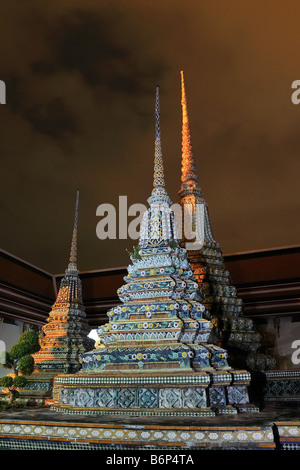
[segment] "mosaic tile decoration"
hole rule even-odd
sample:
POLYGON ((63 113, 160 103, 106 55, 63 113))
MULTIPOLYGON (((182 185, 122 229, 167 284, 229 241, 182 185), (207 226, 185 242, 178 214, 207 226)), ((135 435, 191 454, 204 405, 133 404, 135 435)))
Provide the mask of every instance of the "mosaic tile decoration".
POLYGON ((296 402, 300 402, 300 370, 272 370, 270 371, 265 371, 266 380, 266 384, 264 392, 264 400, 267 402, 281 402, 279 401, 290 402, 294 401, 296 402))
POLYGON ((280 449, 285 450, 300 450, 300 421, 296 422, 275 422, 275 427, 276 425, 280 445, 280 449))
POLYGON ((53 422, 40 422, 9 420, 0 420, 0 449, 10 448, 27 449, 64 449, 69 448, 80 449, 89 444, 89 449, 103 449, 120 448, 145 449, 145 445, 149 449, 178 449, 225 448, 266 449, 273 450, 275 447, 272 426, 243 426, 239 427, 231 426, 171 426, 131 425, 85 424, 53 422))

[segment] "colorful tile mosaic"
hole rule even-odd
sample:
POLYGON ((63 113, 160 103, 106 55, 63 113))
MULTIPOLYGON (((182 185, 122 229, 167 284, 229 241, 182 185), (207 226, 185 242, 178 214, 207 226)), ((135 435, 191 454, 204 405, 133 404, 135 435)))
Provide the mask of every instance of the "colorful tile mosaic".
POLYGON ((300 402, 300 370, 271 370, 264 373, 266 379, 266 383, 264 393, 264 400, 267 402, 300 402))
POLYGON ((300 420, 295 422, 275 422, 277 432, 279 441, 279 450, 300 450, 300 420))
POLYGON ((191 426, 155 425, 139 425, 101 424, 91 423, 87 424, 67 422, 43 421, 0 420, 0 449, 53 449, 86 449, 88 444, 88 450, 95 449, 170 449, 187 450, 207 448, 240 449, 266 449, 273 450, 275 446, 272 426, 191 426))

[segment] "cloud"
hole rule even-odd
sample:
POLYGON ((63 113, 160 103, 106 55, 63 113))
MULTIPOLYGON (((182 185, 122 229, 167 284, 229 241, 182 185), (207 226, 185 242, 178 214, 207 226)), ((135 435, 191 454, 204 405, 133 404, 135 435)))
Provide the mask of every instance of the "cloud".
POLYGON ((21 77, 14 73, 10 75, 8 73, 6 77, 6 82, 8 90, 8 102, 11 110, 29 123, 35 132, 40 133, 55 139, 60 139, 79 132, 79 126, 75 116, 71 112, 63 98, 58 96, 52 98, 50 97, 47 101, 41 100, 36 95, 35 98, 36 103, 32 102, 32 92, 29 91, 32 85, 28 79, 27 84, 27 90, 21 77))
POLYGON ((96 237, 96 208, 101 202, 118 203, 118 195, 127 195, 129 204, 136 202, 145 203, 151 191, 153 169, 155 84, 161 88, 162 140, 167 191, 175 203, 180 184, 181 122, 179 70, 184 69, 192 134, 192 140, 200 181, 218 239, 224 251, 245 250, 297 243, 300 235, 290 219, 300 200, 298 183, 300 106, 294 106, 290 100, 292 80, 298 79, 297 48, 299 7, 294 2, 292 10, 285 4, 275 6, 267 0, 260 4, 230 0, 218 1, 218 9, 209 1, 149 0, 120 0, 116 3, 109 0, 64 0, 19 2, 12 0, 1 5, 4 20, 0 32, 0 78, 7 84, 7 105, 0 106, 1 134, 0 145, 3 182, 0 188, 0 204, 2 210, 1 247, 53 272, 60 271, 68 249, 72 227, 73 201, 77 186, 81 192, 80 218, 81 266, 85 270, 128 263, 124 245, 131 247, 133 242, 99 241, 96 237), (281 228, 274 230, 274 218, 281 228))
MULTIPOLYGON (((159 54, 153 54, 150 46, 142 48, 130 24, 130 16, 123 17, 120 12, 114 12, 114 17, 109 7, 91 10, 83 8, 69 9, 65 12, 44 10, 37 6, 31 13, 32 19, 26 15, 18 35, 28 34, 40 44, 35 50, 24 50, 21 63, 17 59, 14 65, 9 64, 4 74, 9 94, 8 107, 31 124, 34 130, 55 139, 60 139, 81 131, 81 122, 85 118, 77 112, 75 104, 79 102, 81 98, 88 90, 91 94, 100 114, 100 107, 107 105, 115 107, 119 103, 126 101, 128 115, 135 114, 137 122, 141 116, 146 119, 148 113, 138 104, 137 97, 148 97, 153 94, 154 83, 160 81, 165 72, 166 66, 159 54), (32 30, 28 31, 29 26, 32 30)), ((138 34, 143 35, 141 29, 138 34)))

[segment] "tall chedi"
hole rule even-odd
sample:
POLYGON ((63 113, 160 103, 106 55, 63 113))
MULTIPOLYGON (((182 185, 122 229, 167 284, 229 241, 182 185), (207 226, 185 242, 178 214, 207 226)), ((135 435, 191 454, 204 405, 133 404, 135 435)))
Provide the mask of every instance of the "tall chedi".
POLYGON ((59 375, 55 380, 53 409, 73 413, 149 415, 170 416, 214 416, 216 412, 234 413, 250 409, 248 393, 250 374, 245 371, 234 370, 228 366, 226 349, 206 343, 211 327, 210 321, 203 318, 204 307, 201 302, 201 294, 187 257, 187 251, 181 247, 170 200, 166 191, 161 147, 159 90, 157 86, 155 106, 156 122, 153 189, 148 201, 149 207, 143 215, 138 246, 133 251, 124 285, 117 291, 121 304, 108 311, 109 321, 98 329, 99 339, 96 349, 82 355, 82 370, 76 374, 59 375))
POLYGON ((232 284, 230 274, 226 268, 220 245, 215 240, 212 232, 207 203, 203 197, 202 191, 199 185, 195 161, 192 148, 191 137, 183 71, 181 71, 182 136, 182 163, 181 186, 179 193, 183 214, 190 223, 191 230, 183 231, 182 244, 188 249, 188 256, 198 283, 202 289, 204 296, 203 304, 206 310, 205 317, 211 320, 214 326, 211 333, 210 339, 215 343, 227 348, 231 355, 231 363, 240 366, 256 368, 256 352, 260 346, 260 335, 254 331, 253 321, 243 315, 243 301, 238 297, 236 288, 232 284))
POLYGON ((77 265, 77 244, 78 222, 79 196, 79 191, 77 191, 76 199, 74 223, 69 261, 65 274, 61 281, 58 294, 47 319, 47 323, 41 328, 44 334, 40 339, 40 350, 33 355, 35 368, 34 373, 29 377, 31 390, 50 391, 52 388, 53 377, 60 373, 75 372, 79 370, 81 366, 80 361, 80 355, 94 346, 94 340, 90 339, 88 335, 91 329, 88 325, 82 298, 82 288, 77 265))

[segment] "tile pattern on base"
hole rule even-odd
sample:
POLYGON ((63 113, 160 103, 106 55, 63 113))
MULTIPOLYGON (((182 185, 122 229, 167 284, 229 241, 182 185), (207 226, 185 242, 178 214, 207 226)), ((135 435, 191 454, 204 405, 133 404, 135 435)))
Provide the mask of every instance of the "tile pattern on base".
POLYGON ((7 420, 0 420, 0 449, 11 448, 27 448, 40 449, 51 448, 56 449, 75 448, 89 444, 89 449, 120 448, 146 448, 169 449, 173 448, 184 449, 218 448, 271 449, 275 448, 272 426, 244 426, 240 427, 228 426, 180 426, 124 425, 86 424, 68 423, 7 420))

